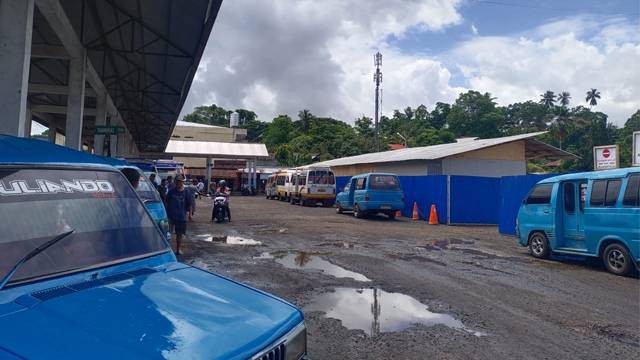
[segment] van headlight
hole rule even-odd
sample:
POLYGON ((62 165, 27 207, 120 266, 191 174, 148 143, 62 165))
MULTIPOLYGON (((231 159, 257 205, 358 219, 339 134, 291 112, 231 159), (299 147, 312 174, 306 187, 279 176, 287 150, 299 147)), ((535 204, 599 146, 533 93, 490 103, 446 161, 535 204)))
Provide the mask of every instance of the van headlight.
POLYGON ((290 333, 285 342, 286 350, 286 360, 298 360, 302 358, 306 354, 307 348, 307 343, 306 328, 304 323, 300 325, 290 333))

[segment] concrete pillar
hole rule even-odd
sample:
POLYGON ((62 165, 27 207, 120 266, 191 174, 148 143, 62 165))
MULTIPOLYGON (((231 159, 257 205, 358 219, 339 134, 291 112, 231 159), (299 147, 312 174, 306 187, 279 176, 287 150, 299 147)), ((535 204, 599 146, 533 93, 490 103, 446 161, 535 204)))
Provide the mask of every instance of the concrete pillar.
POLYGON ((0 74, 0 114, 2 114, 2 121, 0 121, 0 133, 18 136, 25 136, 25 122, 27 103, 28 85, 31 51, 34 5, 34 0, 0 0, 0 63, 2 67, 0 74))
POLYGON ((32 113, 29 107, 28 106, 25 112, 24 127, 24 137, 28 138, 31 136, 32 120, 33 118, 32 113))
MULTIPOLYGON (((101 95, 99 94, 96 99, 96 109, 95 126, 102 126, 106 125, 106 117, 107 113, 106 108, 106 94, 101 95)), ((105 135, 94 134, 94 145, 95 154, 102 156, 104 155, 104 147, 105 135)))
POLYGON ((52 121, 50 124, 49 122, 48 140, 53 144, 57 143, 56 142, 56 138, 57 132, 55 124, 52 121))
POLYGON ((72 58, 69 62, 69 72, 66 121, 65 132, 65 146, 82 151, 82 131, 83 123, 84 101, 86 70, 86 56, 82 56, 77 58, 72 58))

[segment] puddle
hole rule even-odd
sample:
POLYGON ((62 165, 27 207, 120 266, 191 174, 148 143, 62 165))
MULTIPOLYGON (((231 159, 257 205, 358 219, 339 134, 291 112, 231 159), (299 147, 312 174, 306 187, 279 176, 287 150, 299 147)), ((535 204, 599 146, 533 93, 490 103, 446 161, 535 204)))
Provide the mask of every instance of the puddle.
POLYGON ((367 282, 372 281, 363 275, 343 268, 308 252, 298 252, 294 253, 284 252, 277 252, 273 253, 264 253, 259 256, 255 257, 255 259, 272 259, 284 266, 291 269, 310 269, 319 270, 326 274, 339 278, 350 278, 358 281, 367 282))
POLYGON ((231 245, 244 245, 255 246, 262 245, 262 242, 253 239, 236 236, 227 235, 219 236, 214 236, 210 234, 204 234, 200 235, 196 235, 191 238, 202 241, 210 242, 214 242, 225 243, 231 245))
POLYGON ((449 245, 469 245, 474 243, 474 241, 470 240, 454 238, 449 238, 447 239, 438 239, 429 241, 425 248, 428 250, 445 250, 449 248, 449 245))
POLYGON ((430 312, 426 305, 407 295, 399 293, 391 293, 378 289, 336 288, 334 292, 320 294, 312 300, 310 304, 303 309, 307 311, 319 311, 324 312, 326 317, 342 320, 342 325, 349 329, 361 329, 370 336, 375 336, 385 332, 401 331, 415 324, 422 324, 428 326, 442 325, 478 336, 485 336, 482 332, 473 331, 465 327, 462 322, 447 314, 430 312))

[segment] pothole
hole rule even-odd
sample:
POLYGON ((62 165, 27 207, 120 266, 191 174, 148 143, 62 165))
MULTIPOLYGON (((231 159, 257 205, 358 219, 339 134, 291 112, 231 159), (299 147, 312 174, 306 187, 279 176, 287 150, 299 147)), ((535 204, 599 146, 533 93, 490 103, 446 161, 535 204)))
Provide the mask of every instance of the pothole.
POLYGON ((231 245, 242 245, 255 246, 262 245, 262 242, 254 239, 237 236, 227 235, 218 236, 214 236, 210 234, 203 234, 199 235, 191 236, 194 240, 210 242, 225 243, 231 245))
POLYGON ((448 314, 432 312, 428 310, 428 306, 409 296, 401 293, 391 293, 375 288, 364 289, 348 288, 336 288, 334 292, 323 293, 315 297, 309 305, 304 308, 305 311, 320 311, 325 313, 325 317, 341 320, 343 326, 349 329, 356 329, 363 330, 368 336, 375 336, 385 332, 394 332, 403 330, 415 324, 421 324, 427 326, 441 325, 478 336, 484 336, 484 333, 467 328, 461 321, 448 314))
POLYGON ((371 280, 359 273, 351 271, 330 262, 316 255, 306 252, 301 251, 296 253, 285 252, 263 253, 254 259, 272 259, 287 268, 294 269, 302 269, 319 270, 326 274, 339 278, 349 278, 363 282, 370 282, 371 280))

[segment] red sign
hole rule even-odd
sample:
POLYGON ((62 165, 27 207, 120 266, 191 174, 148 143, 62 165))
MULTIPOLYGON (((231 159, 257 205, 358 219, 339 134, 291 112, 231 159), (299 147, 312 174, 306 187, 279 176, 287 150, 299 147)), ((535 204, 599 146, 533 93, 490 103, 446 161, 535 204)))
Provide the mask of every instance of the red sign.
POLYGON ((610 154, 610 150, 605 148, 602 153, 602 156, 605 158, 609 158, 610 154))

